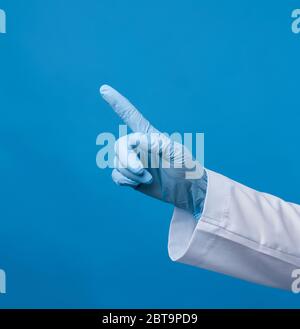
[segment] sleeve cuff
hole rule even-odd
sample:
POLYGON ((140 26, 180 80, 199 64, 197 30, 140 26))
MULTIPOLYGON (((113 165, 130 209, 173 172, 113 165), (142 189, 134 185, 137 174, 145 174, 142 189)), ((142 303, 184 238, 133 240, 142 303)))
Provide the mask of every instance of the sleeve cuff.
POLYGON ((186 263, 193 263, 201 261, 200 254, 205 253, 214 238, 214 235, 203 232, 202 239, 200 239, 195 236, 195 232, 200 229, 201 226, 206 225, 200 221, 204 218, 206 222, 212 222, 220 226, 223 221, 228 217, 230 197, 230 192, 232 184, 231 180, 221 175, 206 169, 208 182, 207 187, 207 191, 202 214, 198 222, 189 212, 175 207, 170 227, 168 245, 168 250, 170 258, 174 261, 180 261, 186 263), (193 250, 197 250, 197 260, 195 258, 196 256, 192 254, 193 250), (191 244, 193 244, 193 248, 191 248, 191 244))

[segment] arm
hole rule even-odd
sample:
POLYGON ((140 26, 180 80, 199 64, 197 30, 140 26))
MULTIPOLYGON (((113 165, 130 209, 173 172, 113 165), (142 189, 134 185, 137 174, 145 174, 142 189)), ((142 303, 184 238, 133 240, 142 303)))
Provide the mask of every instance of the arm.
POLYGON ((222 273, 257 283, 290 290, 293 279, 291 275, 293 270, 300 267, 300 206, 286 202, 274 196, 258 192, 221 175, 207 170, 208 176, 208 187, 203 211, 200 219, 197 223, 188 212, 177 208, 174 212, 169 235, 169 254, 172 260, 181 262, 222 273))
POLYGON ((257 283, 285 289, 291 289, 293 269, 300 268, 300 206, 285 202, 273 196, 253 190, 219 174, 204 169, 183 146, 172 142, 151 125, 129 101, 112 88, 105 85, 100 90, 102 96, 133 131, 134 133, 120 138, 115 144, 115 168, 111 174, 115 184, 132 187, 143 193, 174 205, 175 209, 169 232, 169 254, 172 260, 215 271, 257 283), (160 162, 168 158, 173 165, 168 169, 161 166, 147 166, 150 152, 160 162), (189 175, 191 168, 194 168, 193 175, 189 175))

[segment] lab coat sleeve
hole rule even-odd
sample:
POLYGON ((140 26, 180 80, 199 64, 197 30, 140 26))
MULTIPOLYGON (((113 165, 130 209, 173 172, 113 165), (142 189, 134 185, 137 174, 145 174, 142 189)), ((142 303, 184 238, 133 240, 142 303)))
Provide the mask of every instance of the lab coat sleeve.
POLYGON ((249 281, 261 284, 290 290, 293 281, 292 274, 294 269, 300 268, 300 206, 286 202, 274 196, 256 191, 214 172, 207 170, 208 184, 206 198, 203 211, 200 220, 196 221, 191 214, 179 208, 175 208, 170 228, 168 248, 171 259, 176 261, 229 275, 249 281))

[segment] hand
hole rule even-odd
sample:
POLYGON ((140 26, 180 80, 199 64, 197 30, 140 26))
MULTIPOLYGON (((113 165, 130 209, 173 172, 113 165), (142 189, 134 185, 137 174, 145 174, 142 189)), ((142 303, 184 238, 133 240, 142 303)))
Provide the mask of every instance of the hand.
POLYGON ((204 202, 206 192, 207 180, 205 171, 199 162, 194 160, 189 150, 181 144, 174 142, 168 137, 160 132, 150 124, 134 106, 124 97, 111 87, 107 85, 104 85, 99 89, 102 96, 126 124, 132 129, 133 133, 122 137, 117 140, 115 146, 115 152, 116 152, 114 164, 115 168, 112 173, 112 178, 115 183, 122 186, 130 186, 143 193, 174 205, 190 212, 198 219, 201 214, 204 202))

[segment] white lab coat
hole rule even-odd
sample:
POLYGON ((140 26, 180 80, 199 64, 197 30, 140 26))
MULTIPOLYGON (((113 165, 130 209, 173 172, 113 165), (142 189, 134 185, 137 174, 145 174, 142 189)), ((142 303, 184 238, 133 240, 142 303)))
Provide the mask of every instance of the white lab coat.
POLYGON ((214 172, 207 170, 208 180, 208 188, 203 212, 199 221, 195 221, 192 215, 181 209, 175 208, 170 227, 168 249, 172 260, 211 270, 261 284, 290 290, 293 280, 292 271, 300 267, 300 206, 286 202, 274 196, 256 191, 214 172))

